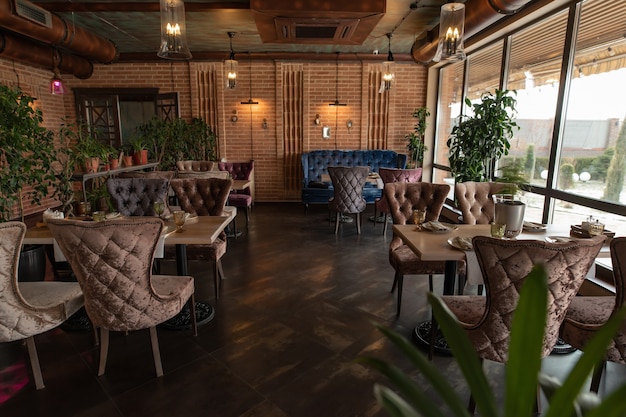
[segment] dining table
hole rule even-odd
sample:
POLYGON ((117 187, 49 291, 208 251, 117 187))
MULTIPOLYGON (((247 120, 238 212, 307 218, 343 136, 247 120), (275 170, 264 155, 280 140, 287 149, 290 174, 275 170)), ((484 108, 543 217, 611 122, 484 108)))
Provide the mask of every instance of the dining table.
MULTIPOLYGON (((476 236, 491 236, 491 226, 487 224, 472 225, 464 224, 451 224, 441 223, 446 227, 439 230, 429 231, 423 228, 418 228, 415 224, 393 225, 394 235, 400 237, 407 246, 424 261, 444 261, 444 271, 443 295, 454 295, 455 291, 457 275, 457 262, 466 260, 471 250, 466 251, 454 244, 460 238, 470 239, 476 236)), ((538 228, 526 228, 514 239, 555 240, 570 239, 570 225, 562 225, 548 224, 538 228)), ((414 340, 426 345, 430 345, 430 335, 432 324, 432 320, 425 320, 416 326, 413 333, 414 340)), ((449 354, 445 340, 441 337, 436 341, 435 352, 442 354, 449 354)), ((598 257, 611 257, 608 243, 602 247, 598 257)), ((470 265, 468 264, 468 274, 470 265)))

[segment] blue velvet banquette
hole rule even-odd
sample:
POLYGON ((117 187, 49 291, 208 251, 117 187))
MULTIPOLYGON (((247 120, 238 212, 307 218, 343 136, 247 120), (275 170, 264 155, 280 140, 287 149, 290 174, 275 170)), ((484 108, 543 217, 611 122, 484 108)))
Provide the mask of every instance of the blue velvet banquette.
MULTIPOLYGON (((332 183, 322 181, 322 174, 328 174, 327 166, 370 166, 370 172, 378 172, 379 167, 392 168, 406 168, 407 156, 391 150, 315 150, 303 153, 301 157, 303 170, 302 191, 302 201, 307 208, 309 204, 327 204, 329 199, 333 196, 333 190, 332 183)), ((374 203, 375 199, 381 197, 382 191, 372 184, 367 183, 364 189, 363 195, 367 203, 374 203)))

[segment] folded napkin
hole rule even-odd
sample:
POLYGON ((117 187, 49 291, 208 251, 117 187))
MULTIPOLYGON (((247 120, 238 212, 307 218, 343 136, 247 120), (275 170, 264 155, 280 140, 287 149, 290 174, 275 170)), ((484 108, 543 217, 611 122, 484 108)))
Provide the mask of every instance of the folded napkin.
POLYGON ((434 231, 444 231, 449 229, 449 227, 443 224, 438 221, 432 221, 425 223, 423 226, 427 229, 434 231))

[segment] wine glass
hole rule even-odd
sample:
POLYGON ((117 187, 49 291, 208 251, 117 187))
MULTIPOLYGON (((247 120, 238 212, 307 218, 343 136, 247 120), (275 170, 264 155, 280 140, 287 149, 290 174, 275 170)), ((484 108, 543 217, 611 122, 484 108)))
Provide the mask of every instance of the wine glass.
POLYGON ((153 208, 156 215, 160 218, 164 211, 164 206, 165 208, 164 202, 161 200, 157 200, 153 202, 153 208))
POLYGON ((420 210, 414 210, 413 213, 413 221, 417 226, 416 230, 422 230, 422 225, 425 221, 426 217, 426 210, 422 209, 418 209, 420 210))
POLYGON ((177 210, 172 212, 173 220, 174 222, 177 227, 176 232, 181 233, 179 232, 183 232, 183 230, 182 226, 184 225, 185 221, 186 214, 185 211, 181 210, 177 210))

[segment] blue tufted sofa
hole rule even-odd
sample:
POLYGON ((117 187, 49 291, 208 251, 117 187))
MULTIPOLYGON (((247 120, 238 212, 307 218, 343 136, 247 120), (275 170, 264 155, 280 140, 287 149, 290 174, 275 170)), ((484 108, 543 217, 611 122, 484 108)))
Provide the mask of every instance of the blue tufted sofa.
MULTIPOLYGON (((394 168, 406 168, 407 156, 391 150, 315 150, 303 153, 301 157, 303 170, 302 191, 302 201, 307 208, 309 204, 327 204, 329 199, 333 196, 333 188, 331 182, 322 182, 321 174, 328 174, 327 166, 370 166, 370 172, 378 172, 379 167, 394 168)), ((382 191, 372 184, 367 183, 363 194, 367 203, 373 203, 376 199, 381 197, 382 191)))

